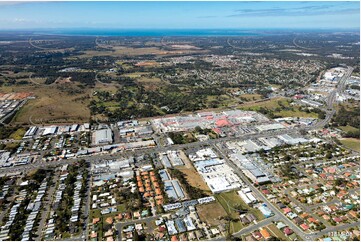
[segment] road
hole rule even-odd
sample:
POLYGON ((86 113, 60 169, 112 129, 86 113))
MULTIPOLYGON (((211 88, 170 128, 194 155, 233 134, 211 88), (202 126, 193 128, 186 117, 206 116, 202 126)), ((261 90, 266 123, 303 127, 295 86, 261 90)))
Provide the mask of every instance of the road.
MULTIPOLYGON (((50 188, 48 189, 46 197, 43 200, 43 201, 40 220, 37 232, 34 234, 38 235, 34 238, 36 241, 40 241, 42 239, 43 235, 43 231, 45 227, 47 218, 51 208, 52 202, 52 197, 55 191, 57 185, 50 185, 50 188)), ((53 184, 57 184, 58 178, 59 180, 59 176, 58 174, 54 176, 53 177, 52 182, 53 184)))
POLYGON ((317 49, 311 48, 309 48, 298 45, 296 41, 297 37, 296 36, 293 40, 293 44, 297 47, 301 49, 310 50, 315 50, 317 49))
POLYGON ((86 219, 84 219, 85 230, 83 230, 83 235, 85 240, 88 240, 89 230, 89 225, 88 227, 89 222, 89 218, 90 218, 89 214, 91 202, 91 194, 92 176, 90 175, 91 176, 87 183, 87 192, 85 198, 86 196, 86 202, 85 200, 86 206, 85 205, 84 217, 85 215, 86 219))
POLYGON ((31 37, 28 41, 28 42, 32 47, 42 50, 57 50, 54 48, 49 48, 41 47, 37 46, 32 43, 32 39, 31 37))

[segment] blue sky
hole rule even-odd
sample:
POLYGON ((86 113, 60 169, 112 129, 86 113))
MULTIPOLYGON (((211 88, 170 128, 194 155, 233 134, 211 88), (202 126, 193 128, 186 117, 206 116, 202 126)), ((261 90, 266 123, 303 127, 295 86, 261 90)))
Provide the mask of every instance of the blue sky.
POLYGON ((243 2, 22 2, 0 2, 0 29, 66 28, 172 28, 204 28, 208 29, 217 28, 311 28, 317 29, 322 28, 360 28, 360 5, 359 1, 349 2, 259 2, 245 1, 243 2))

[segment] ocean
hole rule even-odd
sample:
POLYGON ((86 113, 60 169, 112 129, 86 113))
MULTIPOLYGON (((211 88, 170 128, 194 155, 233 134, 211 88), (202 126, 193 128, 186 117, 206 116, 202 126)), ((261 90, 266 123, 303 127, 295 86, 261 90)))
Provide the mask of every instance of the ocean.
POLYGON ((145 36, 146 37, 177 36, 195 36, 199 37, 204 36, 204 37, 211 36, 213 37, 218 36, 255 36, 266 35, 261 31, 244 30, 226 29, 59 29, 55 30, 48 30, 34 31, 34 34, 49 34, 60 35, 83 36, 120 36, 124 37, 126 36, 141 37, 145 36))

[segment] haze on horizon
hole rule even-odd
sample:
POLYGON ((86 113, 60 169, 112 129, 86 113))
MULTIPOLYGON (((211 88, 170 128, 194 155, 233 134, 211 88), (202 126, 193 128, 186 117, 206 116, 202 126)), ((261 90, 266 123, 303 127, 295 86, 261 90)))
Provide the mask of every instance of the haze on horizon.
POLYGON ((255 2, 244 1, 246 2, 0 2, 0 30, 19 29, 37 29, 46 28, 50 29, 65 28, 156 28, 172 28, 176 29, 197 28, 203 29, 222 28, 263 28, 326 29, 360 29, 360 5, 359 1, 349 2, 255 2))

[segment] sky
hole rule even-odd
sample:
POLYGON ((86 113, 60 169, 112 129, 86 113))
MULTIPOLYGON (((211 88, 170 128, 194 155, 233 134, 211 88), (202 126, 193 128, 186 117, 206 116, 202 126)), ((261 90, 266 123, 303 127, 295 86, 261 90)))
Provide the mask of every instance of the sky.
POLYGON ((276 2, 244 1, 242 2, 0 2, 0 29, 17 29, 64 28, 110 28, 124 29, 128 28, 161 29, 224 29, 228 28, 243 29, 265 29, 274 28, 303 29, 327 29, 360 28, 360 1, 348 2, 276 2))

